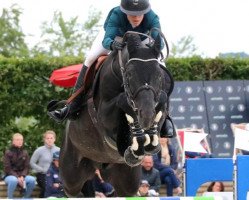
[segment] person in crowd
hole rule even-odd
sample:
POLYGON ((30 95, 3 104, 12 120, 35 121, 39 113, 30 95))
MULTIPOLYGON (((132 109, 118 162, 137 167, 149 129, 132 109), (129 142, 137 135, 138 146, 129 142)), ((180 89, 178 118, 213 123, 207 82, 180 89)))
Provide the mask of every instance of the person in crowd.
POLYGON ((249 151, 245 150, 241 150, 243 156, 244 155, 249 155, 249 151))
POLYGON ((46 180, 45 195, 43 195, 47 198, 48 197, 55 197, 57 198, 66 197, 66 196, 63 189, 63 185, 59 175, 59 156, 60 152, 59 151, 55 151, 57 152, 53 153, 53 161, 50 166, 46 174, 46 180))
POLYGON ((96 169, 94 178, 93 179, 93 184, 95 191, 95 197, 103 198, 108 197, 112 197, 114 194, 114 190, 113 186, 109 183, 104 181, 102 177, 99 169, 96 169))
POLYGON ((224 192, 225 187, 224 186, 223 182, 219 182, 217 181, 215 182, 211 182, 207 189, 208 192, 224 192))
POLYGON ((37 180, 37 183, 41 190, 40 189, 40 193, 39 197, 42 198, 44 197, 45 188, 46 184, 45 181, 46 177, 46 173, 48 169, 52 162, 53 153, 60 150, 60 148, 55 145, 56 136, 55 132, 51 130, 47 130, 43 135, 43 137, 44 145, 36 149, 31 157, 30 162, 31 167, 34 172, 35 172, 37 180))
POLYGON ((150 193, 150 185, 148 181, 146 180, 141 180, 140 183, 137 194, 136 196, 143 197, 154 197, 160 195, 157 193, 150 193))
POLYGON ((142 168, 142 176, 141 180, 147 180, 150 186, 150 188, 149 192, 151 195, 154 194, 153 196, 158 196, 159 194, 159 190, 161 185, 160 174, 158 170, 154 168, 154 166, 153 157, 149 155, 146 155, 143 159, 141 164, 142 168))
POLYGON ((87 180, 84 184, 81 190, 81 194, 84 196, 78 196, 81 197, 86 197, 84 198, 89 197, 95 197, 95 190, 93 184, 93 180, 91 179, 92 180, 87 180))
POLYGON ((176 173, 177 167, 178 165, 176 152, 174 148, 170 143, 169 139, 167 138, 160 138, 161 151, 153 156, 154 163, 154 167, 159 170, 160 174, 161 182, 162 184, 166 184, 166 192, 167 196, 173 196, 174 189, 176 194, 178 194, 178 195, 182 193, 182 188, 181 190, 180 183, 181 183, 176 173))
POLYGON ((19 186, 21 190, 23 193, 23 197, 26 198, 30 198, 32 194, 36 182, 35 177, 29 175, 29 161, 30 161, 28 153, 23 147, 24 141, 23 135, 19 133, 15 133, 12 137, 12 143, 11 147, 7 150, 5 152, 3 159, 4 170, 5 176, 4 180, 7 185, 7 198, 12 199, 17 186, 19 186))
MULTIPOLYGON (((84 91, 79 90, 83 88, 84 78, 87 70, 96 60, 100 55, 107 55, 110 51, 115 50, 120 50, 124 47, 124 43, 114 39, 118 37, 122 38, 127 31, 133 31, 145 34, 148 34, 150 30, 154 28, 161 29, 159 18, 156 13, 152 10, 150 5, 149 0, 142 0, 138 1, 130 0, 121 0, 120 6, 113 8, 109 13, 105 21, 104 25, 104 29, 102 29, 94 41, 90 51, 87 56, 80 72, 74 88, 73 94, 75 98, 68 104, 64 107, 60 109, 55 110, 55 101, 51 101, 48 105, 48 115, 57 122, 59 123, 63 121, 68 118, 73 121, 77 117, 79 113, 79 109, 84 99, 84 91)), ((175 134, 175 130, 171 120, 167 118, 164 124, 165 133, 163 134, 173 137, 175 134)), ((149 39, 141 34, 141 38, 144 43, 148 43, 149 39)), ((157 31, 153 31, 151 36, 155 39, 158 35, 157 31)))
POLYGON ((185 157, 188 158, 212 158, 212 154, 207 153, 203 153, 195 152, 185 151, 185 157))

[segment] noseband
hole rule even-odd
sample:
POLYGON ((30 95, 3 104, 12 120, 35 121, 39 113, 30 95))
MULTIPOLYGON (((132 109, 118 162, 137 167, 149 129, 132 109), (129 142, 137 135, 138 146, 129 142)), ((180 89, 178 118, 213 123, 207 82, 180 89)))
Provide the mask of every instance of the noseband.
POLYGON ((158 104, 160 93, 157 94, 157 93, 153 86, 152 86, 147 83, 146 83, 138 88, 134 93, 132 93, 129 87, 129 83, 128 82, 126 74, 125 76, 126 67, 129 63, 133 61, 146 62, 151 62, 155 61, 158 63, 159 63, 158 59, 154 58, 150 59, 146 59, 134 58, 129 59, 125 66, 123 64, 121 55, 121 51, 120 49, 118 53, 119 57, 119 63, 121 71, 122 78, 123 80, 124 90, 126 94, 127 98, 127 100, 133 111, 137 111, 137 107, 136 107, 134 99, 136 98, 140 91, 141 92, 143 90, 151 90, 153 93, 155 97, 155 100, 158 104))

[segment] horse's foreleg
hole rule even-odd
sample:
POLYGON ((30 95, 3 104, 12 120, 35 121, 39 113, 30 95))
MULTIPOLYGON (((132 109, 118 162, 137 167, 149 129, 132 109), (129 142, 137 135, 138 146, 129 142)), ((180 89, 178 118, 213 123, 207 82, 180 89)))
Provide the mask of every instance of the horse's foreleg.
POLYGON ((113 164, 110 168, 110 181, 113 186, 114 186, 116 195, 120 197, 130 197, 135 196, 138 190, 139 184, 139 182, 141 178, 141 167, 140 165, 135 167, 129 167, 128 165, 124 164, 113 164))
POLYGON ((145 153, 144 148, 144 146, 148 145, 150 143, 150 139, 148 135, 143 133, 145 132, 144 131, 138 123, 138 122, 133 120, 135 119, 130 116, 131 115, 126 114, 126 116, 130 129, 130 130, 132 137, 131 146, 128 147, 125 152, 124 155, 125 162, 130 166, 133 167, 138 165, 142 162, 142 158, 143 158, 145 153))
POLYGON ((91 161, 88 159, 80 159, 79 155, 77 151, 72 144, 69 138, 65 136, 63 145, 61 149, 60 160, 60 175, 62 179, 63 183, 64 190, 67 196, 70 197, 77 197, 79 194, 85 182, 89 177, 93 176, 95 171, 91 161))
POLYGON ((146 145, 145 148, 146 154, 150 154, 149 155, 157 153, 161 150, 161 148, 159 144, 159 139, 158 135, 159 137, 158 128, 158 124, 162 116, 162 111, 159 111, 157 114, 153 125, 149 130, 145 131, 145 134, 148 134, 150 138, 150 144, 146 145))

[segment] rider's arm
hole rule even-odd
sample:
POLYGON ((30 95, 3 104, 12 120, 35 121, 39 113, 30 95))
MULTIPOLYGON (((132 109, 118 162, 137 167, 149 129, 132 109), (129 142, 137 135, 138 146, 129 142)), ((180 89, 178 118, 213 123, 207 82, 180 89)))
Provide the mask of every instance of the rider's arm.
POLYGON ((127 16, 123 13, 122 13, 118 7, 116 7, 111 10, 105 22, 104 26, 105 34, 104 38, 102 42, 103 47, 106 49, 112 50, 111 47, 112 44, 116 36, 117 37, 123 37, 124 33, 125 33, 124 30, 125 30, 123 26, 125 26, 124 19, 127 16))
MULTIPOLYGON (((151 10, 151 11, 146 14, 145 15, 145 24, 148 26, 146 27, 149 31, 150 30, 154 28, 158 28, 157 29, 161 30, 160 20, 159 19, 158 15, 155 14, 154 11, 151 10)), ((152 35, 152 38, 156 39, 156 38, 158 34, 158 32, 157 31, 153 31, 151 37, 152 35)))

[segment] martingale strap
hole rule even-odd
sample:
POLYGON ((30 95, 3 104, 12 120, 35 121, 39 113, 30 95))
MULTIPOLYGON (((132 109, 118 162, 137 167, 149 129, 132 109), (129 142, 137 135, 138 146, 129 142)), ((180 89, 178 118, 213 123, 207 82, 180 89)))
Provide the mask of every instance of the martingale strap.
POLYGON ((103 124, 99 121, 97 116, 97 112, 96 108, 94 104, 93 97, 92 97, 90 98, 89 98, 87 102, 88 112, 94 125, 94 126, 97 130, 102 137, 103 135, 103 139, 108 145, 108 146, 117 151, 118 150, 116 144, 114 140, 113 140, 105 133, 103 124))

